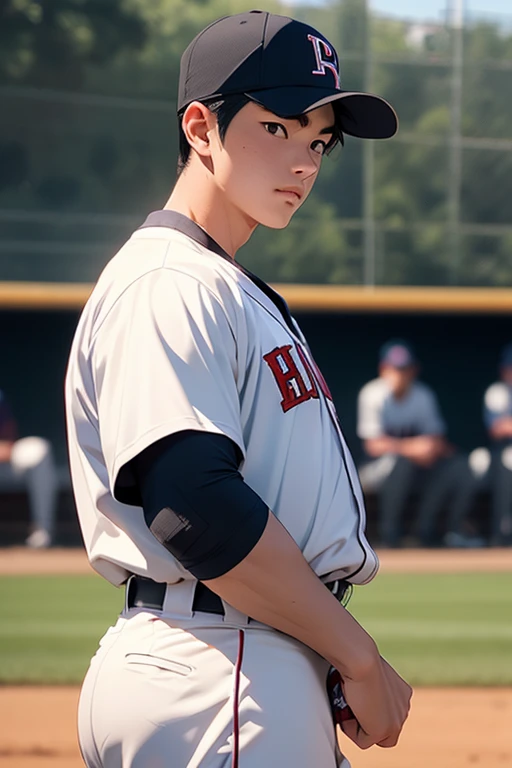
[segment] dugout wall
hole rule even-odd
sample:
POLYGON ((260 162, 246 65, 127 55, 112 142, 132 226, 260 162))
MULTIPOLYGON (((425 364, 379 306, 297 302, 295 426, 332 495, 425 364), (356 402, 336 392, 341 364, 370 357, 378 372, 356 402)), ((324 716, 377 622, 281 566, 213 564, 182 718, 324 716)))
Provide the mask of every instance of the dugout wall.
MULTIPOLYGON (((404 337, 414 343, 423 368, 422 377, 438 394, 452 440, 467 451, 486 441, 482 420, 482 396, 488 384, 496 379, 500 350, 505 343, 512 341, 512 289, 375 289, 288 285, 277 287, 283 292, 308 339, 314 355, 331 389, 348 442, 357 456, 359 446, 356 436, 356 401, 359 388, 376 374, 377 355, 380 344, 394 336, 404 337)), ((63 403, 63 382, 68 353, 81 308, 90 290, 90 285, 11 284, 0 284, 0 385, 13 405, 22 435, 39 434, 52 440, 60 464, 66 461, 63 403)))

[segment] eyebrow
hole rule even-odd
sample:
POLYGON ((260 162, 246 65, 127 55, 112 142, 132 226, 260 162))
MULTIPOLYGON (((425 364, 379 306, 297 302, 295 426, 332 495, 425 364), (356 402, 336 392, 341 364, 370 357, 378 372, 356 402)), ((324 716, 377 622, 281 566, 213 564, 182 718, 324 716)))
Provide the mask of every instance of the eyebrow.
MULTIPOLYGON (((287 120, 294 120, 298 122, 303 127, 307 127, 311 122, 308 113, 304 113, 299 115, 286 118, 280 118, 287 120)), ((319 130, 319 135, 334 135, 336 131, 336 124, 331 125, 323 128, 319 130)), ((268 112, 273 115, 275 115, 262 105, 258 105, 263 111, 268 112)), ((274 116, 279 117, 279 114, 274 116)))
MULTIPOLYGON (((288 119, 294 119, 298 121, 302 127, 307 127, 311 122, 309 117, 307 113, 305 113, 293 118, 288 119)), ((319 135, 327 135, 325 134, 333 135, 336 129, 336 125, 334 124, 329 126, 328 126, 318 131, 319 135)))

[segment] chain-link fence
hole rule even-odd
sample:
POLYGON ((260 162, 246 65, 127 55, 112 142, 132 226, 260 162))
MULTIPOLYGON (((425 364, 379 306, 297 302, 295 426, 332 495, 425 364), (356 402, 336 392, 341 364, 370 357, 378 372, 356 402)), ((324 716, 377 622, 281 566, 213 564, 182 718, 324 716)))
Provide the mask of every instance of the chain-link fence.
MULTIPOLYGON (((392 141, 366 142, 348 139, 344 148, 327 158, 311 198, 285 231, 259 230, 239 255, 240 260, 267 280, 283 282, 407 285, 509 286, 512 279, 512 17, 462 18, 455 7, 443 24, 398 21, 370 15, 364 0, 344 0, 313 8, 302 6, 290 12, 326 33, 340 51, 342 88, 370 90, 390 99, 400 117, 400 132, 392 141)), ((54 49, 26 43, 30 66, 6 56, 0 5, 0 280, 93 281, 110 256, 150 210, 164 205, 173 183, 177 141, 174 107, 179 55, 192 35, 208 21, 205 4, 173 0, 158 0, 149 12, 147 3, 132 0, 126 4, 138 17, 143 32, 133 46, 105 56, 102 62, 83 58, 84 30, 101 38, 106 29, 90 26, 86 15, 76 20, 67 45, 68 64, 59 63, 54 49), (175 23, 169 32, 155 12, 174 14, 175 23), (196 16, 181 18, 194 5, 196 16)), ((219 16, 226 10, 220 2, 208 12, 219 16)), ((231 2, 227 12, 242 9, 231 2)))

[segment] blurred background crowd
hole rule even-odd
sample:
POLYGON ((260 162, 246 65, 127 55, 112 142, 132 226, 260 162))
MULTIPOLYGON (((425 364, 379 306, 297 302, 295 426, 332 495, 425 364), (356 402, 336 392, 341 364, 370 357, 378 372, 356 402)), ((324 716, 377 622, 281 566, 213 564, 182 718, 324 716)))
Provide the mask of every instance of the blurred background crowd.
MULTIPOLYGON (((369 292, 398 285, 405 295, 410 287, 475 288, 475 306, 456 316, 449 298, 412 318, 393 305, 386 317, 347 310, 342 301, 330 315, 303 308, 301 321, 331 388, 352 449, 357 457, 375 531, 374 540, 384 547, 510 545, 512 528, 512 361, 510 309, 493 307, 493 292, 512 287, 512 8, 509 0, 350 0, 305 0, 301 3, 264 1, 263 8, 304 20, 329 35, 341 55, 341 87, 380 93, 394 105, 400 118, 400 133, 391 141, 359 142, 350 138, 326 160, 313 194, 288 228, 278 233, 260 229, 239 255, 243 264, 270 283, 365 287, 369 292), (476 300, 483 289, 492 289, 483 308, 476 300)), ((0 390, 0 544, 23 538, 30 547, 46 547, 59 540, 58 520, 72 515, 71 503, 59 511, 63 492, 69 492, 62 413, 62 379, 71 335, 83 299, 39 310, 26 301, 17 308, 9 296, 17 282, 74 286, 93 282, 114 251, 151 210, 162 206, 173 183, 177 151, 175 108, 179 58, 187 42, 213 18, 253 8, 254 2, 231 0, 0 0, 0 390), (8 500, 15 493, 26 493, 27 520, 17 527, 13 520, 21 508, 8 500)))

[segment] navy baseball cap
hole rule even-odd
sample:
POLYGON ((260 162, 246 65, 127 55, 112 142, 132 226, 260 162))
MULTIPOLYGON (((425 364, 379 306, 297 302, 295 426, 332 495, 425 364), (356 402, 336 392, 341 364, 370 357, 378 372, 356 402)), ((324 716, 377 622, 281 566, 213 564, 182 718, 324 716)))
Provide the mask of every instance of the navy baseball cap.
POLYGON ((391 366, 398 369, 403 369, 417 365, 418 362, 412 346, 407 342, 401 339, 394 339, 385 343, 381 348, 379 354, 379 363, 391 366))
POLYGON ((325 37, 311 26, 284 16, 256 10, 218 19, 196 36, 182 55, 178 99, 178 113, 182 112, 191 102, 244 93, 248 98, 281 117, 294 117, 326 104, 342 104, 341 128, 343 133, 362 138, 389 138, 396 133, 398 125, 396 113, 389 103, 379 96, 341 89, 338 58, 334 48, 325 37))

